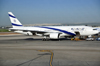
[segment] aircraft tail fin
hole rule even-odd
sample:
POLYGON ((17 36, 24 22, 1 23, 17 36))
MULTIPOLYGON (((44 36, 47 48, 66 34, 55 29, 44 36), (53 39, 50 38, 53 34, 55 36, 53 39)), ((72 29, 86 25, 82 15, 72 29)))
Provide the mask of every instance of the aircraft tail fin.
POLYGON ((18 19, 14 16, 12 12, 8 12, 9 17, 11 21, 12 27, 22 27, 23 26, 18 19))

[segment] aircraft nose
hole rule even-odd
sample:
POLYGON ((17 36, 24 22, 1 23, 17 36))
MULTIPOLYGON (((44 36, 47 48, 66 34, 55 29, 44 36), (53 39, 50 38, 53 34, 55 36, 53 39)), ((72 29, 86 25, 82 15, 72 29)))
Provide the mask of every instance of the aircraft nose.
POLYGON ((96 31, 94 32, 98 34, 99 32, 100 31, 96 31))

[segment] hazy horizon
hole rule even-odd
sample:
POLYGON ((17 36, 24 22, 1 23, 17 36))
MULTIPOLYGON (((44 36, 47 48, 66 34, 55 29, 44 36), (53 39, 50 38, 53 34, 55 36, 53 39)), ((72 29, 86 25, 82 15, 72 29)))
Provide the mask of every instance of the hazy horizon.
POLYGON ((53 24, 58 23, 56 24, 61 23, 61 24, 64 23, 74 23, 72 24, 79 23, 93 23, 98 22, 96 23, 100 22, 100 1, 98 0, 0 0, 0 26, 4 26, 11 25, 10 18, 9 20, 8 12, 12 12, 18 19, 22 24, 39 24, 46 23, 51 24, 49 23, 53 24))

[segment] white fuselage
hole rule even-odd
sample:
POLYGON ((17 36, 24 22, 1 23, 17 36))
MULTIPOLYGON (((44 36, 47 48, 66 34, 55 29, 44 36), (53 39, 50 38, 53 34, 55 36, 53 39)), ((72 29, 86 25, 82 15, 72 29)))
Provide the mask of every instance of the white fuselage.
MULTIPOLYGON (((38 32, 36 31, 43 32, 47 32, 43 34, 45 35, 49 35, 51 33, 61 33, 60 36, 74 36, 77 34, 74 32, 79 32, 81 36, 86 36, 96 34, 99 32, 96 30, 94 30, 94 28, 87 26, 34 26, 32 27, 22 27, 10 28, 13 29, 19 29, 20 31, 23 30, 31 31, 35 31, 38 32)), ((41 34, 40 36, 42 36, 41 34)), ((22 33, 23 33, 23 32, 22 31, 22 33)))

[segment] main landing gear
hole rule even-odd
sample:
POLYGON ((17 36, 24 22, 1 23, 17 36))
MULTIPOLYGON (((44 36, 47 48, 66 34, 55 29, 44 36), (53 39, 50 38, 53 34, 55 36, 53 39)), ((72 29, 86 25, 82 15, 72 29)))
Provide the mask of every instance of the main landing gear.
POLYGON ((45 41, 49 41, 49 38, 47 36, 43 36, 45 37, 41 40, 45 41))
POLYGON ((49 41, 49 39, 47 39, 43 38, 42 41, 49 41))

